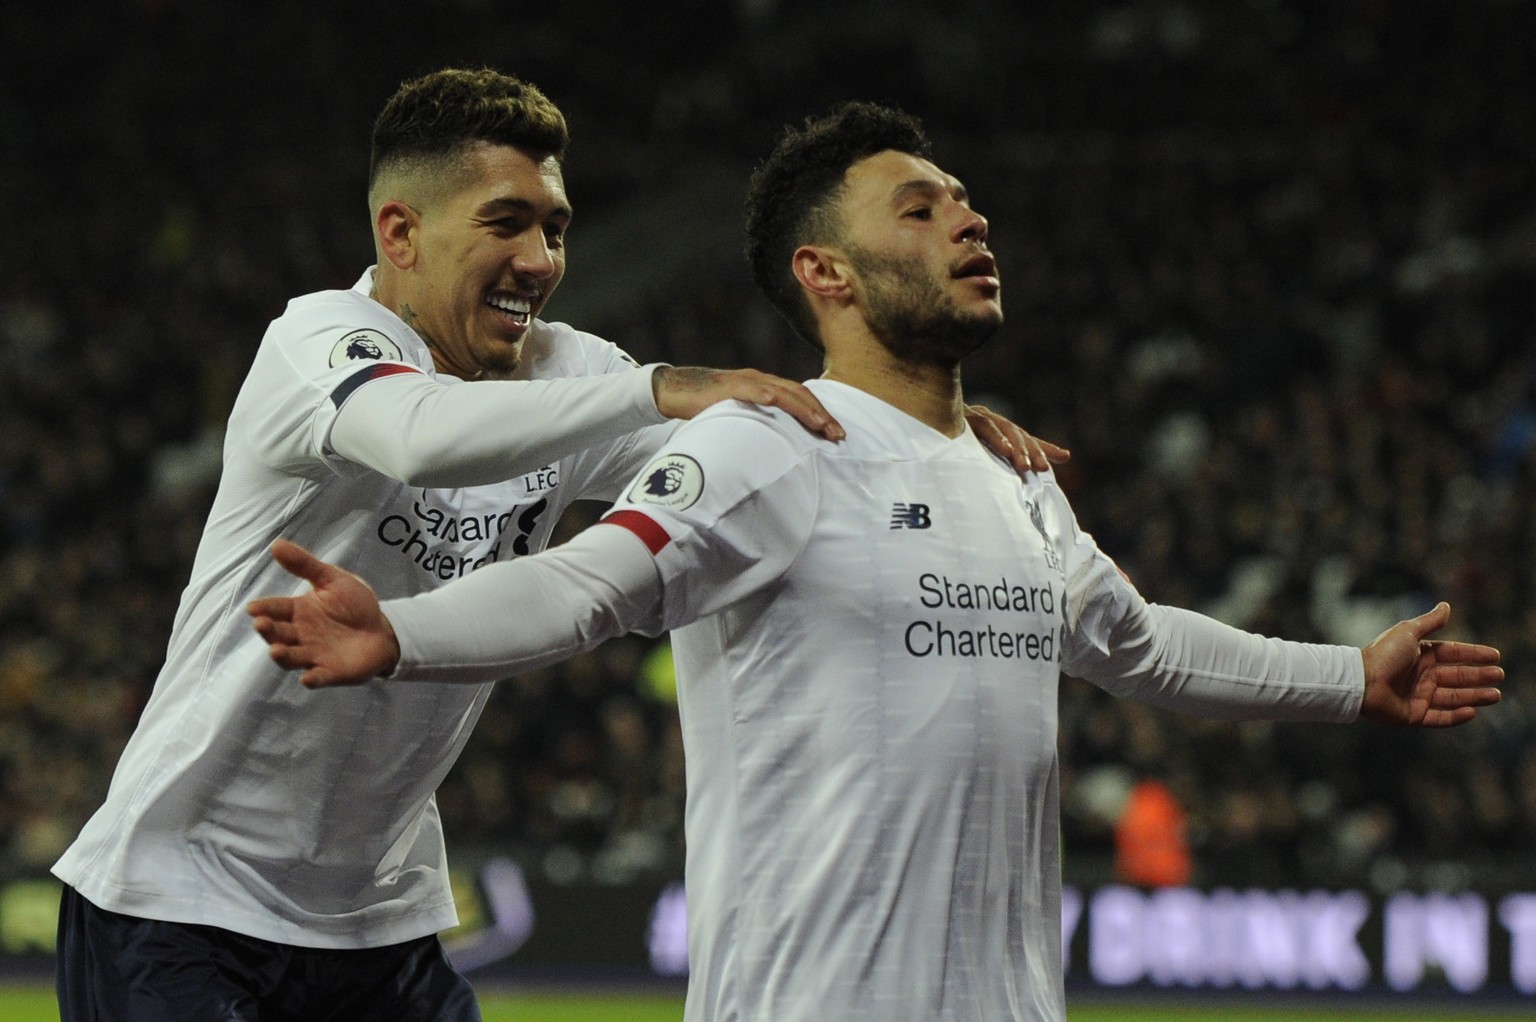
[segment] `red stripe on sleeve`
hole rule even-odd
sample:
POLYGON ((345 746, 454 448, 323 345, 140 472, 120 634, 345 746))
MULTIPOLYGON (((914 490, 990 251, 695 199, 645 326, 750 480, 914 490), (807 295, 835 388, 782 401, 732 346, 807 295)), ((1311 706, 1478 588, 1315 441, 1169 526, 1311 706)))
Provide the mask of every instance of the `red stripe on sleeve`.
POLYGON ((670 542, 670 537, 660 525, 646 515, 638 511, 626 509, 613 512, 601 520, 602 523, 613 524, 627 529, 640 538, 654 557, 670 542))
POLYGON ((421 370, 414 367, 400 364, 389 363, 387 364, 371 365, 352 374, 333 390, 331 399, 335 407, 340 408, 347 398, 364 384, 372 380, 405 373, 421 373, 421 370))

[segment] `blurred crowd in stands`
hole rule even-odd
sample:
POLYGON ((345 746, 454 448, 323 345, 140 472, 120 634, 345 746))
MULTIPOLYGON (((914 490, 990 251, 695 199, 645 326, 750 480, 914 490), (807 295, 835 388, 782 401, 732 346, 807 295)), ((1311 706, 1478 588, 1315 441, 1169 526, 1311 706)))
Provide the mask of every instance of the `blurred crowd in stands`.
MULTIPOLYGON (((223 419, 266 324, 292 295, 351 284, 372 258, 363 187, 371 116, 400 79, 445 63, 490 63, 538 82, 573 121, 567 183, 577 208, 569 280, 619 288, 631 268, 585 257, 581 222, 635 210, 706 163, 746 167, 780 126, 847 96, 895 101, 918 113, 992 225, 1009 323, 966 370, 970 394, 1074 452, 1060 474, 1082 522, 1151 600, 1203 610, 1240 626, 1292 639, 1363 644, 1393 620, 1451 601, 1455 634, 1500 646, 1509 676, 1504 703, 1458 731, 1198 722, 1114 700, 1069 679, 1060 699, 1068 876, 1109 876, 1127 800, 1154 784, 1188 852, 1194 883, 1272 886, 1527 884, 1536 834, 1536 126, 1536 12, 1516 0, 1142 0, 1078 4, 661 0, 645 5, 593 0, 580 17, 473 0, 431 5, 275 3, 234 10, 175 0, 8 7, 0 16, 0 180, 10 208, 0 286, 0 874, 42 872, 96 806, 157 669, 216 477, 223 419)), ((666 644, 631 637, 560 666, 503 683, 439 798, 452 847, 511 850, 554 876, 612 879, 681 867, 682 758, 666 644)), ((816 374, 815 360, 754 294, 730 251, 595 318, 557 296, 555 314, 651 359, 816 374)), ((707 212, 667 209, 651 227, 658 252, 686 248, 707 212)))

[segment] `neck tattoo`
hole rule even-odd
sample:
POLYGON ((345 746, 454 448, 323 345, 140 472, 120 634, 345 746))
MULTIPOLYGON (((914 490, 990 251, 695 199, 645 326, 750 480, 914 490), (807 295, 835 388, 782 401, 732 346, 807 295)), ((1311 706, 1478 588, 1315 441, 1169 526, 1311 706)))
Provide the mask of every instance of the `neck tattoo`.
POLYGON ((432 337, 417 325, 417 316, 409 303, 403 303, 398 313, 400 319, 420 336, 428 348, 433 351, 439 351, 439 346, 432 337))
POLYGON ((483 368, 471 373, 463 373, 448 367, 442 357, 442 348, 433 338, 416 323, 417 315, 408 303, 403 303, 397 314, 404 323, 416 332, 434 356, 434 360, 442 371, 447 371, 465 380, 481 379, 486 372, 483 368))

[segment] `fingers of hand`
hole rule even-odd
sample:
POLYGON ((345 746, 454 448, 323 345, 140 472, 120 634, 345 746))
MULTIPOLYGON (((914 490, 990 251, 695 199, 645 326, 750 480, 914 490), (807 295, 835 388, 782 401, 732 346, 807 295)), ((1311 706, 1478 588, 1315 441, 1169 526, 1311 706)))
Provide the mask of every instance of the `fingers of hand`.
POLYGON ((967 405, 965 411, 972 428, 988 447, 1000 456, 1007 457, 1019 473, 1048 471, 1052 464, 1067 462, 1071 453, 1058 445, 1037 438, 1006 418, 981 405, 967 405))
POLYGON ((1043 472, 1050 468, 1051 460, 1045 444, 1029 434, 1024 434, 1022 442, 1027 451, 1030 465, 1037 472, 1043 472))
POLYGON ((324 576, 328 565, 314 556, 306 549, 291 541, 279 539, 272 544, 271 555, 284 569, 296 576, 312 582, 324 576))
POLYGON ((1021 441, 1023 435, 1009 432, 1005 425, 990 416, 976 418, 972 419, 972 428, 987 447, 999 456, 1007 458, 1016 471, 1022 474, 1033 469, 1033 459, 1029 450, 1021 441))
POLYGON ((1043 449, 1045 455, 1052 464, 1063 464, 1070 461, 1071 453, 1069 449, 1047 441, 1037 440, 1043 449))
POLYGON ((260 635, 271 644, 279 644, 290 647, 299 645, 300 639, 297 628, 290 622, 267 620, 263 628, 263 622, 257 621, 257 630, 260 635))
POLYGON ((1436 663, 1447 664, 1473 664, 1482 665, 1497 664, 1501 658, 1500 652, 1497 648, 1486 645, 1456 641, 1424 640, 1420 642, 1421 653, 1431 653, 1436 663))
POLYGON ((1442 666, 1434 669, 1431 679, 1435 685, 1431 698, 1433 705, 1490 705, 1499 701, 1501 694, 1499 686, 1503 679, 1502 669, 1496 667, 1442 666))
POLYGON ((1031 437, 1008 420, 1001 418, 984 406, 966 406, 966 417, 973 431, 986 447, 1000 457, 1006 458, 1020 475, 1035 471, 1043 471, 1046 467, 1042 452, 1030 445, 1031 437))
POLYGON ((1044 470, 1043 457, 1039 454, 1037 445, 1032 447, 1030 436, 1010 421, 999 417, 989 411, 987 421, 991 434, 996 437, 1001 446, 998 453, 1007 455, 1015 468, 1021 472, 1044 470))
POLYGON ((1429 709, 1420 725, 1427 728, 1447 728, 1467 723, 1476 718, 1476 710, 1470 706, 1456 709, 1429 709))
POLYGON ((1440 688, 1434 693, 1430 700, 1430 707, 1437 710, 1470 709, 1494 705, 1500 700, 1501 694, 1497 688, 1440 688))
POLYGON ((274 620, 291 620, 293 612, 293 599, 286 597, 269 597, 251 601, 247 606, 247 613, 254 618, 266 618, 274 620))
POLYGON ((355 680, 344 675, 339 676, 328 669, 319 667, 313 667, 304 671, 300 677, 301 684, 310 689, 329 687, 356 687, 365 684, 367 679, 355 680))
POLYGON ((278 641, 271 641, 269 645, 268 653, 271 660, 285 669, 293 670, 310 666, 299 657, 292 646, 278 641))
POLYGON ((782 408, 808 429, 834 441, 845 439, 846 433, 811 391, 800 384, 768 376, 768 383, 757 383, 758 396, 754 403, 782 408))

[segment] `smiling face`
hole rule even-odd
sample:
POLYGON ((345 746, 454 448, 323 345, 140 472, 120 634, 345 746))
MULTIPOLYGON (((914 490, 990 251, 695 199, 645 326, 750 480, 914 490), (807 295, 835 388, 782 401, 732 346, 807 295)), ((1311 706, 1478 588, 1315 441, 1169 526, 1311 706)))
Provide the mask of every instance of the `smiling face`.
POLYGON ((506 375, 516 369, 528 329, 562 279, 565 268, 565 234, 572 217, 558 161, 554 156, 539 158, 515 147, 473 142, 457 159, 458 171, 444 187, 425 187, 414 201, 392 200, 383 203, 378 214, 381 245, 390 265, 380 264, 381 274, 391 278, 377 296, 424 338, 440 371, 470 380, 482 375, 506 375))
POLYGON ((1001 287, 996 264, 986 245, 987 221, 970 208, 966 191, 959 181, 923 158, 888 149, 854 163, 846 172, 839 211, 843 229, 841 245, 855 273, 855 289, 870 330, 893 354, 905 360, 954 364, 985 341, 1002 325, 1001 287))

